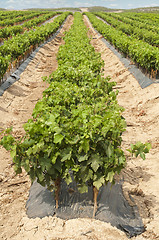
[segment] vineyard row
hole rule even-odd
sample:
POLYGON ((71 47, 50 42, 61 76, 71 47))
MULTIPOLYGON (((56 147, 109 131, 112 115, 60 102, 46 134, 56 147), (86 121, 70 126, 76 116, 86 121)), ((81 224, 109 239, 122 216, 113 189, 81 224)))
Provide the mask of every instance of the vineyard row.
POLYGON ((124 23, 107 14, 100 13, 96 13, 96 15, 100 17, 116 29, 121 31, 129 36, 132 36, 133 38, 140 39, 144 41, 153 46, 159 47, 159 30, 158 33, 156 32, 155 32, 145 29, 146 28, 142 29, 141 30, 140 25, 138 22, 138 26, 132 25, 133 24, 124 23))
POLYGON ((153 74, 157 75, 159 71, 159 48, 154 46, 152 46, 147 43, 143 41, 128 35, 124 33, 120 30, 116 29, 110 25, 109 25, 105 23, 101 20, 97 18, 94 14, 90 13, 84 13, 87 15, 91 22, 94 28, 107 40, 113 45, 121 52, 127 56, 132 59, 132 61, 136 63, 144 69, 151 74, 153 74))
POLYGON ((146 20, 145 22, 141 22, 135 19, 132 19, 126 15, 114 13, 109 13, 109 16, 111 16, 116 19, 117 19, 122 22, 133 26, 136 27, 138 27, 140 29, 145 29, 156 33, 159 34, 159 27, 157 23, 156 27, 154 23, 152 25, 151 22, 147 21, 149 22, 149 25, 146 20))
POLYGON ((70 13, 69 12, 65 12, 58 16, 52 23, 48 23, 39 27, 37 27, 33 30, 30 30, 28 33, 27 30, 24 34, 20 35, 14 36, 3 44, 0 48, 0 79, 2 80, 5 73, 11 69, 12 67, 12 63, 16 64, 18 62, 23 58, 25 54, 29 53, 34 49, 36 45, 38 45, 43 42, 47 39, 54 33, 55 33, 66 18, 70 13))
MULTIPOLYGON (((43 186, 47 185, 48 189, 55 190, 56 207, 58 207, 59 192, 62 179, 68 184, 72 181, 70 170, 71 170, 80 192, 87 192, 89 185, 93 187, 94 197, 94 216, 97 209, 97 197, 99 189, 104 183, 113 182, 115 173, 120 173, 121 169, 125 166, 126 156, 121 148, 122 138, 122 134, 125 130, 126 124, 125 120, 122 116, 123 109, 118 103, 116 99, 118 92, 113 91, 114 82, 110 82, 108 78, 103 78, 101 71, 104 63, 101 59, 101 54, 96 52, 87 35, 88 30, 84 24, 82 14, 74 13, 74 22, 69 31, 65 33, 64 41, 66 43, 60 47, 57 58, 58 60, 58 68, 50 77, 44 79, 51 84, 43 93, 43 98, 39 100, 34 109, 32 114, 33 118, 28 120, 24 127, 26 135, 19 140, 15 139, 8 129, 1 142, 6 149, 11 151, 12 156, 16 173, 21 173, 23 167, 33 181, 36 179, 43 186)), ((149 151, 150 144, 144 145, 139 142, 133 150, 136 154, 144 158, 144 154, 149 151)))
POLYGON ((4 41, 4 39, 17 35, 19 33, 24 33, 24 31, 28 30, 34 27, 35 29, 35 27, 49 19, 58 14, 58 12, 52 12, 45 14, 41 14, 43 15, 38 17, 25 22, 21 25, 16 25, 7 27, 0 29, 0 41, 4 41))
POLYGON ((13 13, 8 12, 8 14, 5 19, 0 20, 0 26, 1 28, 7 26, 12 26, 16 24, 19 24, 25 21, 33 18, 36 17, 40 16, 40 15, 44 13, 40 11, 36 12, 38 11, 34 12, 28 12, 30 11, 23 13, 23 16, 22 13, 18 15, 18 11, 17 13, 14 17, 14 15, 11 14, 13 13))

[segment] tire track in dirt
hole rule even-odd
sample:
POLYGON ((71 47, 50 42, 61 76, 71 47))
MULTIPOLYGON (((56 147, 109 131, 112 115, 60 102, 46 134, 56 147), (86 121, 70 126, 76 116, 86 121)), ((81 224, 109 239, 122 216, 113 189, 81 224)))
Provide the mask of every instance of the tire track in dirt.
POLYGON ((125 178, 124 191, 127 196, 131 194, 135 200, 146 228, 146 232, 132 239, 159 239, 159 191, 158 187, 159 181, 159 177, 158 173, 159 169, 159 134, 158 130, 159 122, 159 84, 154 84, 142 90, 136 79, 125 67, 111 50, 107 48, 93 28, 85 15, 84 17, 86 26, 89 27, 89 34, 92 38, 91 43, 95 47, 96 51, 101 52, 101 56, 105 63, 104 70, 104 77, 110 76, 112 81, 118 82, 114 89, 119 91, 118 98, 119 104, 125 108, 123 115, 125 117, 127 124, 127 128, 123 136, 123 149, 129 148, 130 144, 139 141, 143 142, 148 141, 152 143, 152 148, 145 161, 139 159, 135 159, 128 155, 127 168, 123 171, 123 175, 125 178))

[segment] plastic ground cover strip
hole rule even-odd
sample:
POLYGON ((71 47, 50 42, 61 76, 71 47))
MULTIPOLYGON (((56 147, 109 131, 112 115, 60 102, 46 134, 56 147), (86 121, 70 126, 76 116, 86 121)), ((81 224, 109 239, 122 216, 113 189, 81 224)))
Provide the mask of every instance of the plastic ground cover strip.
MULTIPOLYGON (((42 218, 48 216, 54 216, 59 217, 63 219, 88 218, 92 218, 93 212, 93 192, 91 187, 89 187, 88 193, 81 194, 77 189, 77 184, 73 181, 69 186, 63 181, 61 185, 61 189, 59 199, 59 208, 57 209, 54 207, 56 206, 54 197, 54 193, 49 191, 46 187, 42 187, 40 184, 35 181, 32 185, 30 189, 29 197, 26 204, 27 214, 29 218, 35 218, 37 217, 42 218)), ((128 237, 132 237, 141 234, 145 229, 142 220, 140 216, 136 205, 130 206, 128 202, 125 198, 123 194, 122 187, 122 181, 112 186, 109 184, 100 188, 98 196, 98 207, 95 218, 96 219, 106 222, 111 223, 112 226, 115 226, 126 233, 128 237)))

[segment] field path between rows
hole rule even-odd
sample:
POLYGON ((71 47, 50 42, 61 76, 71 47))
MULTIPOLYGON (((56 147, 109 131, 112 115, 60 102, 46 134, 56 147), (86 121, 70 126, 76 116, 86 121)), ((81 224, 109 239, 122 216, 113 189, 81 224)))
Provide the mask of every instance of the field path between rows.
MULTIPOLYGON (((140 140, 144 142, 149 140, 152 144, 152 148, 145 161, 138 159, 136 160, 128 156, 127 168, 120 175, 125 177, 124 193, 129 202, 129 192, 134 198, 144 222, 146 230, 143 234, 132 239, 142 240, 151 239, 149 240, 159 239, 159 190, 158 186, 159 180, 159 136, 158 132, 159 118, 159 85, 154 84, 142 90, 137 81, 128 71, 119 60, 104 44, 94 31, 86 17, 84 17, 85 23, 89 28, 89 36, 93 36, 91 43, 97 51, 102 52, 101 56, 105 63, 104 72, 105 77, 109 75, 113 81, 118 82, 114 89, 119 89, 118 101, 125 109, 124 116, 127 122, 127 129, 123 136, 123 148, 126 149, 130 144, 140 140)), ((92 219, 82 219, 64 220, 54 217, 47 217, 43 218, 29 219, 26 214, 25 204, 29 194, 30 182, 29 178, 25 172, 17 176, 15 176, 10 155, 7 151, 0 147, 0 225, 0 239, 25 240, 85 240, 89 239, 96 240, 125 240, 129 238, 121 231, 107 223, 92 219)), ((31 116, 34 107, 36 103, 42 96, 42 92, 47 88, 48 84, 42 81, 41 77, 50 75, 57 67, 56 56, 60 45, 65 43, 62 39, 64 31, 68 30, 73 22, 73 17, 69 16, 62 29, 55 39, 48 43, 40 49, 33 60, 21 75, 20 80, 13 84, 4 94, 0 99, 0 130, 13 125, 14 133, 17 137, 24 134, 23 125, 31 116)))
POLYGON ((159 182, 159 133, 158 129, 159 123, 159 84, 153 84, 146 88, 142 89, 135 78, 124 66, 119 60, 117 56, 114 55, 110 49, 109 50, 92 27, 92 26, 85 15, 85 22, 89 29, 89 33, 92 38, 91 42, 97 52, 101 52, 101 56, 105 63, 104 72, 104 76, 110 76, 111 80, 117 82, 117 84, 114 88, 114 90, 119 90, 118 99, 119 104, 124 107, 125 110, 123 114, 127 123, 127 128, 123 135, 123 148, 126 149, 130 147, 130 144, 139 141, 145 142, 148 141, 152 143, 152 148, 145 161, 139 158, 138 159, 134 159, 128 156, 127 168, 122 173, 125 179, 124 190, 125 197, 130 201, 129 194, 134 198, 144 222, 147 231, 134 239, 159 239, 159 190, 158 186, 159 182))

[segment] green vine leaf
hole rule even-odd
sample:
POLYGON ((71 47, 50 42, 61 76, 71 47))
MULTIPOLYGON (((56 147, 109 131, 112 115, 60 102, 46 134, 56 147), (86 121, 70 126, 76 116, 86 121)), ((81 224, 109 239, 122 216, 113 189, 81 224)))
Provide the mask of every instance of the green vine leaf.
POLYGON ((97 180, 93 182, 93 186, 95 186, 99 191, 99 189, 105 182, 104 176, 101 177, 97 180))
POLYGON ((61 143, 64 137, 62 134, 55 133, 54 136, 54 142, 55 144, 60 143, 61 143))

